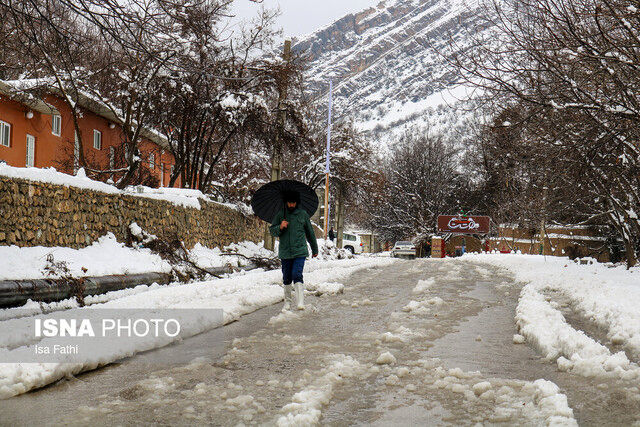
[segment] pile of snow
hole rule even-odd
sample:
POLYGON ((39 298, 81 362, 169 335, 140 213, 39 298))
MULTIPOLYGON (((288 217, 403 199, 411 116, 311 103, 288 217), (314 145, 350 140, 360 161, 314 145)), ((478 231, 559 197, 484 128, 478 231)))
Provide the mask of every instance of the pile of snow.
POLYGON ((344 284, 336 282, 324 282, 322 283, 306 284, 305 289, 316 293, 317 294, 321 295, 323 294, 334 295, 343 293, 345 288, 344 284))
POLYGON ((376 360, 376 363, 380 365, 391 364, 395 364, 396 360, 395 356, 391 353, 387 351, 380 354, 376 360))
MULTIPOLYGON (((491 379, 483 379, 479 372, 466 372, 459 368, 453 368, 447 369, 441 366, 439 359, 424 359, 416 362, 414 367, 410 369, 408 378, 417 377, 428 390, 435 390, 442 389, 455 393, 465 400, 468 407, 474 408, 477 403, 478 415, 491 424, 504 423, 508 424, 577 426, 573 411, 568 404, 567 398, 553 382, 541 379, 532 382, 519 380, 491 379), (482 408, 487 402, 490 413, 482 413, 482 408)), ((404 387, 407 391, 413 391, 416 387, 412 384, 411 388, 404 387)))
POLYGON ((298 319, 302 317, 303 311, 286 310, 282 310, 281 312, 274 316, 269 319, 268 324, 274 326, 282 323, 286 323, 291 321, 295 319, 298 319))
MULTIPOLYGON (((624 352, 612 353, 609 349, 584 333, 568 324, 556 302, 547 297, 547 293, 559 293, 584 318, 594 322, 606 332, 611 343, 623 346, 633 354, 640 355, 640 268, 628 269, 623 267, 604 264, 581 265, 564 258, 529 255, 465 255, 471 260, 484 262, 510 270, 518 281, 528 282, 522 291, 517 309, 516 319, 521 335, 534 345, 550 360, 556 360, 560 369, 569 370, 587 376, 614 376, 631 379, 640 379, 640 367, 629 361, 624 352)), ((514 341, 521 341, 520 337, 514 337, 514 341)))
POLYGON ((157 255, 146 249, 135 249, 127 247, 122 243, 118 242, 113 234, 109 233, 83 249, 75 249, 64 247, 34 247, 0 246, 0 280, 38 279, 45 277, 43 270, 47 263, 47 255, 52 254, 55 262, 65 261, 73 277, 98 276, 120 274, 135 274, 151 272, 171 272, 171 266, 157 255))
POLYGON ((200 199, 210 201, 200 190, 164 187, 158 188, 153 188, 140 185, 137 186, 131 186, 124 189, 123 193, 128 195, 158 200, 167 201, 177 206, 187 207, 188 208, 201 209, 200 199))
POLYGON ((242 261, 243 257, 252 258, 250 257, 261 258, 271 258, 276 257, 276 253, 275 253, 265 248, 264 247, 263 241, 258 244, 248 241, 238 243, 233 243, 225 247, 224 248, 223 252, 228 253, 235 253, 239 254, 238 261, 242 261))
POLYGON ((424 300, 418 301, 412 300, 406 305, 402 309, 402 311, 417 314, 424 314, 429 312, 429 306, 438 306, 443 304, 445 302, 439 297, 435 297, 424 300))
POLYGON ((349 250, 341 249, 337 248, 334 241, 321 239, 317 239, 318 249, 319 247, 319 253, 318 257, 320 260, 343 259, 347 259, 355 257, 349 250))
MULTIPOLYGON (((72 310, 66 313, 72 316, 75 310, 91 310, 105 308, 167 309, 171 308, 218 309, 223 310, 223 323, 227 324, 248 313, 283 300, 284 293, 281 285, 281 271, 256 270, 226 278, 181 286, 162 286, 139 293, 131 293, 122 297, 81 309, 72 310)), ((120 347, 116 341, 107 354, 100 354, 85 363, 79 364, 48 363, 44 364, 0 364, 0 398, 7 398, 51 383, 65 376, 98 367, 145 350, 161 347, 170 343, 168 340, 146 341, 138 348, 120 347)), ((362 258, 309 263, 305 270, 305 281, 310 284, 336 282, 362 269, 391 264, 394 260, 386 258, 362 258)), ((10 347, 2 341, 10 330, 29 331, 27 326, 33 324, 33 316, 0 321, 0 351, 11 352, 34 351, 33 347, 36 343, 31 335, 19 337, 13 334, 10 347)), ((182 338, 219 326, 205 322, 193 322, 184 325, 182 338)), ((20 309, 7 309, 4 314, 11 318, 11 312, 20 309)))
POLYGON ((222 249, 218 248, 209 248, 198 243, 189 251, 189 259, 200 267, 205 269, 225 266, 242 267, 249 265, 249 258, 272 258, 277 257, 275 253, 263 247, 263 241, 257 244, 248 240, 243 242, 230 244, 222 249), (238 256, 228 255, 229 254, 238 254, 238 256))
POLYGON ((416 294, 420 294, 423 293, 431 288, 435 283, 435 279, 434 278, 430 278, 426 280, 420 280, 417 285, 416 285, 412 291, 412 293, 416 294))
MULTIPOLYGON (((132 248, 118 242, 112 233, 108 233, 91 245, 80 249, 64 247, 32 247, 0 246, 0 280, 40 279, 48 277, 43 270, 47 264, 47 256, 52 254, 54 262, 65 262, 71 276, 78 277, 136 274, 153 272, 160 273, 171 273, 172 266, 150 250, 140 247, 132 248)), ((203 269, 228 266, 241 267, 248 265, 248 257, 269 258, 275 257, 274 253, 264 248, 262 242, 258 244, 247 241, 232 244, 223 248, 208 248, 198 243, 188 253, 189 259, 203 269), (236 253, 240 256, 223 255, 223 253, 236 253)), ((145 244, 157 237, 146 232, 135 222, 129 226, 130 232, 145 244)))
POLYGON ((281 427, 288 426, 314 425, 319 423, 321 415, 321 408, 329 403, 333 395, 334 388, 341 383, 347 378, 357 377, 366 371, 367 368, 351 357, 340 354, 331 356, 332 361, 329 366, 322 370, 315 381, 307 387, 295 394, 292 398, 292 402, 286 405, 282 409, 283 415, 278 418, 277 425, 281 427))

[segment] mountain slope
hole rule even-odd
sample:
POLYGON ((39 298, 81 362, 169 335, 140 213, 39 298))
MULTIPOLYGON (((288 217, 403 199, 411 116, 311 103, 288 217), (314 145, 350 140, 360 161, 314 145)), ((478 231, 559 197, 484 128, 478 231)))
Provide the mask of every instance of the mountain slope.
POLYGON ((460 81, 442 56, 448 51, 451 38, 462 43, 479 23, 477 0, 385 0, 377 6, 355 14, 350 14, 304 38, 294 41, 294 49, 305 52, 312 58, 307 74, 310 92, 326 95, 329 79, 334 81, 334 115, 339 118, 354 118, 358 127, 374 140, 390 143, 408 127, 429 125, 432 132, 452 134, 461 124, 460 116, 468 115, 454 107, 471 92, 460 85, 460 81))

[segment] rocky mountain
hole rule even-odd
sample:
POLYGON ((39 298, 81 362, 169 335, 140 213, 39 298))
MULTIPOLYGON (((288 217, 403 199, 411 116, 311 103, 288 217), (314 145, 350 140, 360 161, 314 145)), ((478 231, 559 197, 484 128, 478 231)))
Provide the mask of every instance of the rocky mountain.
POLYGON ((453 134, 462 126, 461 115, 469 115, 466 110, 458 108, 462 99, 466 99, 471 89, 461 86, 459 77, 448 65, 444 56, 449 52, 451 39, 464 43, 465 38, 479 25, 479 0, 384 0, 374 7, 355 14, 350 14, 307 36, 294 41, 294 49, 308 53, 311 60, 308 76, 310 91, 326 98, 330 78, 334 85, 334 116, 340 119, 353 118, 361 130, 365 131, 370 138, 385 143, 391 143, 406 129, 413 126, 429 126, 430 132, 453 134))

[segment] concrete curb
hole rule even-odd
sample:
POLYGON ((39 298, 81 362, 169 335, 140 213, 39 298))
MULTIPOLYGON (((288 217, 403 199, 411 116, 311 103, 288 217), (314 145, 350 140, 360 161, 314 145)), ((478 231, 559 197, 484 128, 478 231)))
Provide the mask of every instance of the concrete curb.
MULTIPOLYGON (((46 279, 34 279, 30 280, 12 280, 0 281, 0 308, 7 308, 23 306, 29 300, 47 302, 61 301, 72 297, 76 294, 72 284, 64 280, 46 279)), ((99 295, 112 291, 127 289, 142 285, 151 285, 155 283, 162 285, 170 284, 173 280, 172 275, 165 273, 141 273, 143 274, 113 275, 94 277, 82 277, 83 296, 99 295)), ((236 268, 229 266, 204 269, 209 273, 213 275, 229 274, 239 270, 246 271, 256 269, 256 265, 250 264, 244 267, 236 268)))
MULTIPOLYGON (((71 297, 75 294, 72 286, 68 281, 48 279, 27 280, 0 281, 0 308, 17 307, 25 304, 29 299, 34 301, 51 302, 60 301, 71 297)), ((85 277, 82 284, 84 296, 98 295, 111 291, 126 289, 141 285, 150 285, 154 283, 167 284, 172 281, 171 275, 164 273, 142 273, 144 274, 120 275, 113 275, 97 277, 85 277)))

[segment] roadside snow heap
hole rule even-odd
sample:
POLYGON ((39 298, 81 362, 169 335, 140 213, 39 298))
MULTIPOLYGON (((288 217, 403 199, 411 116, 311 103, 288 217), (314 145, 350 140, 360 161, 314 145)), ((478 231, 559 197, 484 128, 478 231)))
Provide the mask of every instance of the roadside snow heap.
MULTIPOLYGON (((640 380, 640 367, 628 358, 629 353, 636 361, 640 355, 640 267, 628 270, 623 266, 597 263, 582 265, 564 258, 523 255, 467 255, 471 259, 511 270, 517 280, 528 283, 522 290, 516 313, 516 321, 521 335, 533 345, 547 358, 556 362, 559 369, 573 372, 586 377, 605 376, 629 380, 640 380), (561 308, 571 309, 587 322, 592 322, 605 333, 610 346, 605 346, 570 324, 562 313, 561 308), (609 347, 615 347, 622 350, 613 353, 609 347)), ((521 336, 515 335, 514 340, 521 341, 521 336)))

